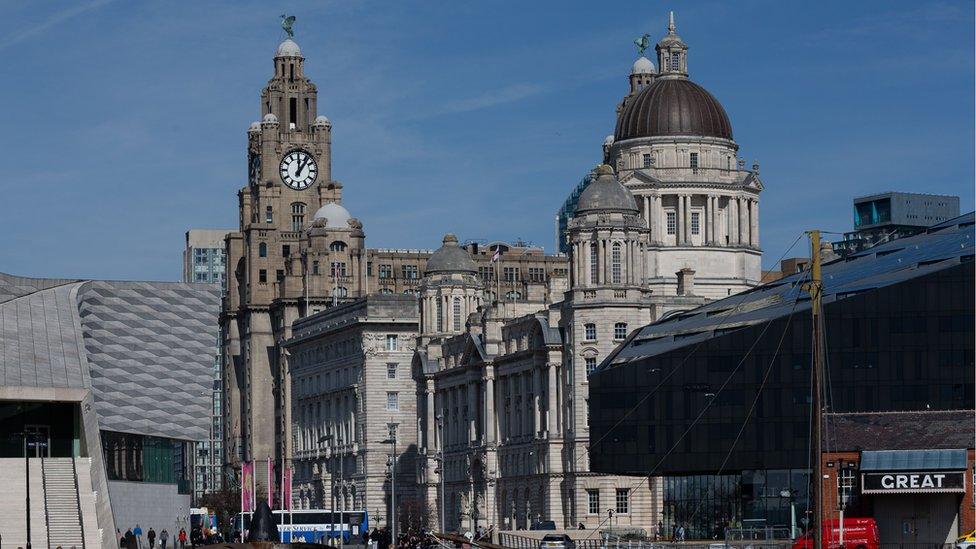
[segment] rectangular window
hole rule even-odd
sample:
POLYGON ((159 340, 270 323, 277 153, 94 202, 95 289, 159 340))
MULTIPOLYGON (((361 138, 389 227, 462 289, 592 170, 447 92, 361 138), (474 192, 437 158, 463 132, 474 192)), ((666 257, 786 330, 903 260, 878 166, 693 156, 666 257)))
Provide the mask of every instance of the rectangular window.
POLYGON ((398 336, 394 334, 386 335, 387 351, 396 351, 398 347, 398 336))
POLYGON ((504 267, 503 272, 504 280, 510 282, 514 282, 519 280, 519 267, 504 267))
POLYGON ((279 283, 280 282, 284 279, 285 275, 285 273, 283 269, 279 269, 277 270, 276 271, 276 279, 279 283))
POLYGON ((545 268, 537 267, 529 267, 529 277, 530 281, 535 282, 545 282, 546 278, 545 268))
POLYGON ((343 277, 347 276, 346 263, 344 262, 331 262, 331 276, 336 277, 343 277))
POLYGON ((588 377, 594 370, 595 370, 597 366, 597 362, 595 357, 586 357, 585 360, 586 373, 588 377))
POLYGON ((691 212, 691 235, 700 235, 700 212, 691 212))
POLYGON ((271 206, 267 206, 266 209, 266 223, 270 224, 273 223, 273 210, 271 206))
POLYGON ((599 490, 586 490, 587 496, 587 500, 588 508, 587 510, 589 514, 600 514, 600 505, 599 490))
POLYGON ((312 274, 317 275, 319 274, 319 263, 318 259, 313 261, 312 270, 312 274))
POLYGON ((419 274, 417 265, 402 265, 401 269, 403 278, 408 280, 417 279, 419 274))
POLYGON ((292 213, 292 231, 297 232, 302 231, 304 227, 305 208, 306 207, 304 203, 293 203, 291 207, 292 213))
POLYGON ((599 284, 599 253, 597 243, 592 243, 590 249, 590 284, 599 284))
POLYGON ((651 154, 643 154, 643 159, 642 157, 643 164, 643 168, 647 169, 652 167, 652 158, 651 154))
POLYGON ((625 514, 629 513, 629 489, 620 489, 619 487, 616 491, 616 513, 621 514, 625 514))
POLYGON ((399 411, 398 392, 387 392, 387 399, 386 410, 391 411, 399 411))
POLYGON ((286 258, 290 256, 290 245, 283 245, 282 248, 282 256, 286 258))
POLYGON ((439 297, 436 304, 436 319, 437 331, 443 331, 443 303, 439 297))
POLYGON ((589 323, 584 325, 584 335, 586 341, 595 341, 597 338, 596 324, 589 323))
POLYGON ((260 270, 259 271, 259 283, 266 283, 267 281, 267 270, 263 269, 262 269, 260 270))
POLYGON ((386 264, 381 264, 379 268, 379 279, 387 279, 393 277, 392 272, 392 265, 386 264))
POLYGON ((461 309, 461 298, 455 297, 453 301, 452 316, 453 314, 453 331, 460 331, 462 326, 461 309))
POLYGON ((676 233, 677 222, 676 221, 676 212, 672 211, 668 211, 666 214, 666 229, 668 235, 675 235, 676 233))
POLYGON ((677 52, 672 52, 669 65, 669 70, 674 71, 680 71, 680 54, 677 52))
POLYGON ((696 171, 699 166, 699 154, 696 152, 690 152, 690 167, 696 171))
POLYGON ((387 379, 396 379, 397 375, 397 363, 387 363, 387 379))
POLYGON ((614 340, 622 340, 626 338, 627 334, 627 323, 616 323, 614 327, 614 340))
POLYGON ((493 280, 493 268, 489 266, 482 266, 478 268, 479 270, 479 275, 482 280, 485 281, 493 280))

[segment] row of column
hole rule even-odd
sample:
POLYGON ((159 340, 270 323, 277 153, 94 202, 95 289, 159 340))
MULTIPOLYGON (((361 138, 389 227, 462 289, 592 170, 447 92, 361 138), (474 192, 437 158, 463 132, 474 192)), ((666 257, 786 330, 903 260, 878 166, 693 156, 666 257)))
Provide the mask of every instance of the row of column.
POLYGON ((341 397, 337 395, 332 397, 319 399, 315 402, 301 403, 301 417, 299 429, 299 448, 306 451, 316 450, 319 438, 328 435, 333 435, 333 444, 338 444, 340 438, 343 444, 349 444, 355 442, 355 420, 356 398, 354 394, 351 399, 346 395, 341 397), (326 406, 323 413, 323 402, 326 406))
POLYGON ((488 371, 480 379, 438 390, 432 378, 427 381, 425 388, 426 426, 424 443, 427 448, 439 451, 442 443, 447 446, 472 442, 493 443, 500 439, 543 432, 559 432, 557 366, 549 363, 545 369, 537 368, 501 377, 498 381, 502 388, 496 396, 494 372, 488 371), (443 416, 443 432, 437 433, 437 412, 443 416), (463 414, 466 403, 468 414, 463 414))
POLYGON ((449 332, 458 333, 463 330, 468 312, 476 310, 478 305, 475 297, 472 293, 454 294, 437 292, 433 295, 424 295, 421 300, 421 333, 428 334, 449 332), (454 303, 455 299, 460 300, 460 310, 455 312, 454 303))
POLYGON ((652 242, 663 243, 671 236, 675 237, 676 245, 692 245, 693 228, 692 217, 692 201, 694 196, 704 198, 703 218, 699 219, 698 233, 702 236, 703 245, 741 245, 759 247, 758 222, 758 199, 751 197, 728 197, 725 207, 725 227, 722 226, 720 215, 722 208, 720 202, 721 196, 712 194, 706 195, 679 194, 674 195, 676 202, 674 210, 676 220, 675 235, 667 234, 667 210, 663 204, 663 197, 658 195, 646 195, 637 197, 641 204, 642 216, 650 229, 652 242))
POLYGON ((644 256, 644 243, 634 239, 615 240, 611 239, 599 239, 595 240, 584 240, 572 243, 573 263, 573 286, 591 286, 617 284, 630 285, 640 285, 645 277, 645 262, 640 259, 644 256), (620 261, 614 261, 614 244, 620 245, 620 261), (595 245, 597 250, 595 264, 592 250, 595 245), (615 267, 619 269, 619 277, 614 276, 615 267))

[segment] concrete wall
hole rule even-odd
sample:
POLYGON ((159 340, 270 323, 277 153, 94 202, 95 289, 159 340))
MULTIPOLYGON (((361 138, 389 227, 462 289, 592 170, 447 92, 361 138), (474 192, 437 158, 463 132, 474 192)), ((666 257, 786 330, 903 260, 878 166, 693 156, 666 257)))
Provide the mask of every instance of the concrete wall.
POLYGON ((149 483, 121 481, 107 481, 116 525, 123 532, 140 524, 145 536, 151 526, 158 534, 164 528, 169 531, 171 540, 173 540, 181 527, 189 530, 190 495, 177 494, 176 484, 149 483))

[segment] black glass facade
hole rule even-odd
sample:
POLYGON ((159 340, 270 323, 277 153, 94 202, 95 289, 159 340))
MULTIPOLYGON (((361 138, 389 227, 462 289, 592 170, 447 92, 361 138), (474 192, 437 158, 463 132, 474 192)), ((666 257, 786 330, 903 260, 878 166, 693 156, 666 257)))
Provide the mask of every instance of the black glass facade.
POLYGON ((104 458, 108 480, 118 480, 178 484, 181 493, 186 493, 189 486, 187 443, 171 439, 133 434, 103 431, 101 435, 104 458))
MULTIPOLYGON (((786 524, 781 496, 774 489, 788 475, 792 488, 795 472, 809 469, 811 324, 808 306, 793 314, 743 328, 720 330, 702 341, 597 371, 590 378, 590 438, 596 442, 589 453, 594 472, 686 478, 668 478, 665 498, 670 520, 691 520, 684 503, 701 499, 711 510, 698 528, 707 529, 732 514, 735 520, 763 516, 768 526, 786 524), (738 479, 732 489, 723 484, 726 478, 738 479)), ((974 405, 974 272, 972 255, 953 266, 889 285, 844 295, 825 305, 827 407, 834 412, 971 409, 974 405)))

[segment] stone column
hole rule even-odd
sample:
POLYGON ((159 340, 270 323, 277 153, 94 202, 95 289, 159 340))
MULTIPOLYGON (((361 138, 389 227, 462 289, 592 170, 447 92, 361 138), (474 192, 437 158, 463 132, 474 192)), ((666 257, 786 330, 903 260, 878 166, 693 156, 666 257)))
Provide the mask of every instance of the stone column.
POLYGON ((541 378, 540 380, 541 370, 538 368, 533 368, 532 372, 533 390, 533 400, 532 404, 533 414, 533 437, 536 437, 542 429, 541 424, 541 378))
POLYGON ((547 365, 547 379, 548 383, 547 398, 547 431, 550 438, 557 432, 557 401, 556 397, 557 391, 557 367, 553 362, 547 365))
POLYGON ((465 386, 467 387, 468 407, 468 441, 473 442, 477 440, 477 427, 476 423, 477 417, 477 396, 476 392, 477 386, 477 381, 471 381, 465 386))
POLYGON ((737 245, 739 241, 738 240, 738 200, 734 197, 729 197, 728 202, 728 213, 727 217, 728 219, 729 241, 730 245, 737 245))
POLYGON ((484 427, 485 439, 487 443, 494 443, 496 440, 496 425, 494 395, 494 380, 493 373, 486 371, 486 376, 484 379, 485 393, 484 402, 485 400, 484 427))
POLYGON ((709 198, 710 225, 711 227, 710 244, 715 245, 719 243, 719 238, 716 233, 718 218, 717 214, 718 202, 718 197, 712 194, 709 198))
POLYGON ((644 202, 645 218, 648 229, 651 229, 652 235, 655 234, 653 227, 653 220, 656 216, 652 215, 653 200, 653 196, 644 196, 643 198, 644 202))
POLYGON ((684 241, 684 195, 676 195, 677 202, 676 209, 676 224, 675 239, 676 245, 682 245, 684 241))
POLYGON ((428 379, 426 382, 425 394, 426 392, 426 419, 427 423, 425 431, 424 443, 426 448, 436 448, 436 434, 435 436, 436 423, 434 403, 434 393, 435 389, 433 379, 428 379))
POLYGON ((759 219, 758 204, 758 199, 753 199, 749 201, 751 205, 750 212, 751 216, 750 223, 751 245, 757 248, 759 247, 759 240, 758 223, 759 219))
POLYGON ((745 245, 749 245, 748 204, 746 199, 741 197, 738 199, 739 205, 739 242, 745 245))
POLYGON ((691 222, 691 207, 692 199, 693 195, 685 195, 685 205, 684 203, 685 211, 685 245, 692 245, 691 222))
POLYGON ((517 424, 517 416, 515 390, 515 384, 518 377, 514 375, 509 375, 507 378, 509 401, 509 427, 507 435, 508 437, 513 438, 519 434, 519 430, 517 424))

